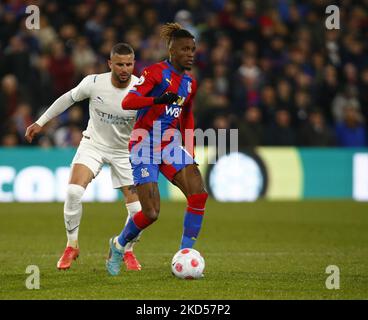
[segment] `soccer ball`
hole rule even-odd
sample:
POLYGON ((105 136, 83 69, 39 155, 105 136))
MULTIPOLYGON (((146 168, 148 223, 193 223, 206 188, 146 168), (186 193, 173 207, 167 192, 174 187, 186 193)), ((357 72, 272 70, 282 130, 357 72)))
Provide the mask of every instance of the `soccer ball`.
POLYGON ((172 260, 172 273, 177 277, 183 279, 198 279, 203 277, 203 271, 205 267, 205 263, 204 259, 198 251, 194 249, 190 248, 185 248, 178 251, 174 256, 172 260))

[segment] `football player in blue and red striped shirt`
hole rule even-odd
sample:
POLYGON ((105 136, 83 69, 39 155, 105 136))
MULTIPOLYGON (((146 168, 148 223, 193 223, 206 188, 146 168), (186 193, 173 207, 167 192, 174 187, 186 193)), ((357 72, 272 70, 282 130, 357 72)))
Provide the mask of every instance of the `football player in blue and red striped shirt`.
POLYGON ((205 189, 203 180, 194 160, 194 122, 192 110, 192 104, 197 88, 196 81, 192 75, 188 73, 194 63, 195 45, 195 40, 193 35, 176 23, 169 23, 162 26, 161 35, 167 42, 169 53, 169 59, 155 64, 146 68, 139 81, 122 102, 122 108, 126 110, 138 110, 136 123, 133 130, 129 147, 134 180, 142 207, 141 211, 136 213, 129 221, 119 236, 110 239, 109 259, 105 263, 110 274, 115 275, 120 272, 121 258, 126 244, 136 238, 141 231, 157 220, 160 208, 160 198, 158 186, 158 177, 159 171, 183 192, 187 199, 187 207, 184 220, 184 228, 180 248, 192 248, 201 229, 205 205, 208 195, 205 189), (180 131, 176 130, 179 125, 180 131))

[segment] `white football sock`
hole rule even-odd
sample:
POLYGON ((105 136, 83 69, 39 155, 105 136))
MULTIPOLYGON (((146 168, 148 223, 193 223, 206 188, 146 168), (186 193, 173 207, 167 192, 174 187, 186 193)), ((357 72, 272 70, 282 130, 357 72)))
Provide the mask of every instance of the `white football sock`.
POLYGON ((113 242, 115 246, 119 251, 123 251, 124 249, 124 247, 120 245, 120 244, 118 240, 118 236, 116 236, 113 241, 113 242))
MULTIPOLYGON (((136 213, 142 210, 142 209, 141 205, 139 201, 134 201, 136 202, 127 203, 126 206, 128 213, 129 213, 127 217, 125 225, 128 223, 129 219, 133 217, 136 213)), ((142 233, 142 230, 137 237, 131 241, 126 244, 125 248, 125 252, 129 251, 133 251, 133 247, 134 245, 139 239, 142 233)))
POLYGON ((69 184, 67 188, 66 198, 64 205, 64 218, 67 236, 68 241, 67 246, 71 246, 77 249, 78 245, 78 237, 79 227, 82 215, 82 206, 81 199, 84 193, 85 188, 79 185, 73 184, 69 184))

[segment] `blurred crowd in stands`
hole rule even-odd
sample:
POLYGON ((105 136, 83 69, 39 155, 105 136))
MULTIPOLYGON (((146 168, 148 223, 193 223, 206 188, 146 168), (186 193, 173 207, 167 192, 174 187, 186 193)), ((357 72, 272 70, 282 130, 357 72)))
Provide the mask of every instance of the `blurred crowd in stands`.
MULTIPOLYGON (((88 0, 40 1, 2 0, 0 7, 0 146, 26 145, 24 138, 25 128, 37 119, 55 99, 78 84, 87 74, 109 72, 107 61, 111 47, 118 42, 128 42, 135 49, 136 57, 135 75, 139 75, 144 67, 166 58, 166 46, 159 36, 159 26, 166 22, 176 21, 195 35, 197 44, 196 62, 193 71, 199 84, 194 108, 196 127, 222 129, 239 128, 239 145, 245 147, 262 145, 273 146, 333 146, 356 147, 367 146, 368 94, 368 1, 274 0, 259 1, 241 0, 115 0, 106 1, 88 0), (27 30, 25 8, 31 3, 40 7, 40 30, 27 30), (326 7, 331 4, 339 5, 340 29, 327 30, 325 23, 327 16, 326 7)), ((42 146, 77 146, 88 120, 88 100, 75 105, 46 125, 44 133, 34 144, 42 146)))

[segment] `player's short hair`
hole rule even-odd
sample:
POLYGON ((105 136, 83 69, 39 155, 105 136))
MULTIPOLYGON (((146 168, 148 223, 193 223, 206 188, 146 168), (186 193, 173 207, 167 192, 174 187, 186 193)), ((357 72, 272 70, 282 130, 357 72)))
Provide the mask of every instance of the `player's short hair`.
POLYGON ((164 39, 165 39, 169 47, 173 40, 180 38, 189 38, 193 39, 195 38, 188 30, 184 29, 183 29, 181 25, 177 23, 167 23, 160 27, 160 36, 164 39))
POLYGON ((118 43, 112 47, 110 54, 110 57, 111 59, 114 54, 122 55, 126 55, 133 54, 134 56, 134 50, 129 44, 125 43, 118 43))

